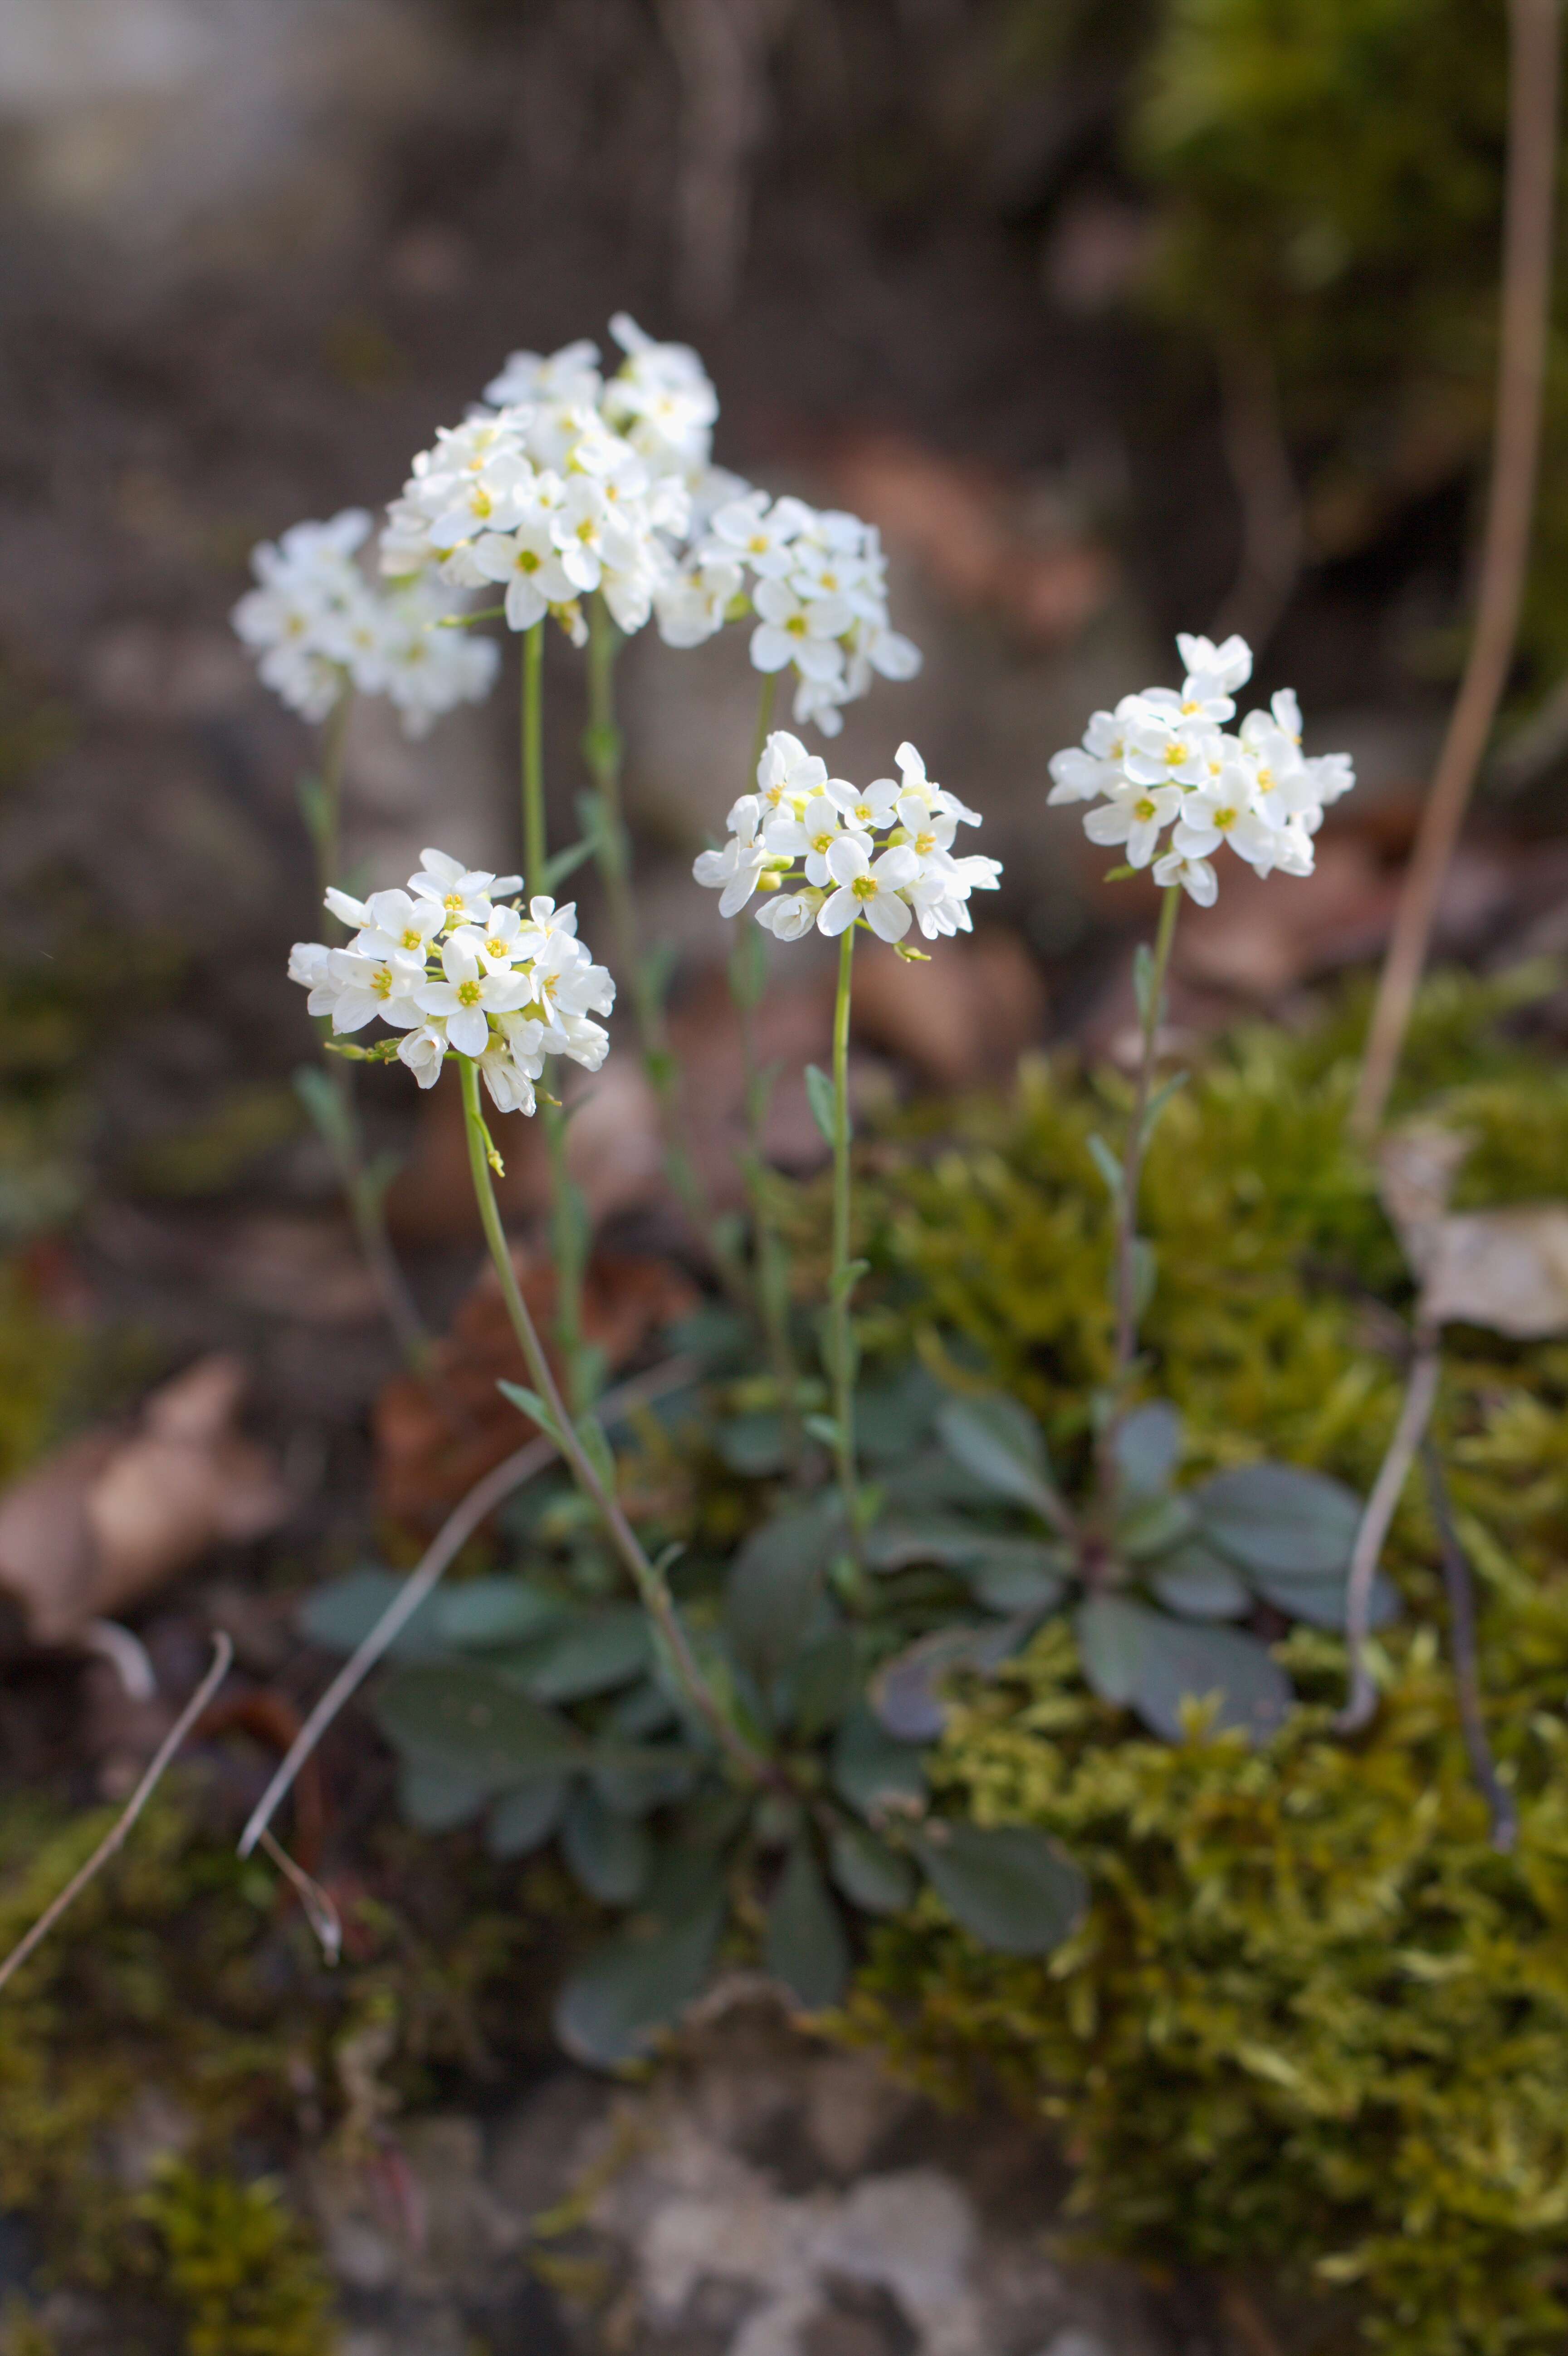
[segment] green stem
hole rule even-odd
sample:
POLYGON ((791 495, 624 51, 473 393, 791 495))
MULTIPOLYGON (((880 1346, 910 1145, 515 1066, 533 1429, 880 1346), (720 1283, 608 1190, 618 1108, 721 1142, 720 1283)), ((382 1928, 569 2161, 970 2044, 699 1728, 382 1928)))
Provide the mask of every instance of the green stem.
POLYGON ((858 1543, 859 1523, 854 1421, 854 1350, 850 1314, 850 1208, 851 1205, 850 1129, 848 1068, 852 966, 856 926, 853 922, 841 936, 833 1036, 833 1076, 834 1084, 832 1247, 829 1310, 829 1371, 833 1392, 833 1418, 836 1430, 835 1455, 850 1545, 858 1543))
POLYGON ((769 1190, 764 1133, 770 1083, 758 1064, 753 1015, 763 991, 765 946, 761 930, 753 926, 742 931, 730 965, 731 988, 740 1023, 743 1062, 746 1143, 741 1167, 752 1215, 755 1304, 774 1379, 784 1432, 786 1462, 798 1468, 804 1457, 804 1434, 800 1413, 799 1374, 789 1331, 790 1291, 788 1257, 773 1215, 769 1190))
MULTIPOLYGON (((332 1154, 362 1258, 377 1289, 382 1310, 406 1363, 416 1374, 427 1371, 433 1346, 390 1244, 385 1219, 383 1185, 366 1165, 351 1066, 339 1056, 325 1056, 325 1065, 336 1104, 336 1119, 317 1122, 332 1154)), ((324 727, 318 797, 311 830, 316 851, 319 894, 338 881, 341 858, 342 805, 353 690, 346 673, 340 691, 324 727)))
POLYGON ((1165 894, 1141 1014, 1142 1044, 1138 1077, 1124 1154, 1116 1225, 1116 1333, 1113 1383, 1115 1404, 1119 1410, 1136 1351, 1138 1317, 1136 1295, 1136 1226, 1138 1196, 1147 1137, 1147 1113, 1157 1062, 1159 1032, 1164 1010, 1164 991, 1181 896, 1180 886, 1170 886, 1165 894))
POLYGON ((481 1108, 477 1067, 469 1057, 458 1056, 472 1176, 477 1205, 507 1312, 533 1385, 553 1422, 552 1432, 581 1493, 591 1502, 658 1632, 681 1689, 736 1767, 752 1782, 773 1782, 775 1772, 731 1721, 704 1677, 680 1621, 666 1580, 647 1557, 618 1502, 605 1483, 566 1407, 517 1280, 496 1197, 491 1171, 492 1148, 481 1108))
MULTIPOLYGON (((579 1195, 567 1166, 565 1114, 562 1108, 541 1090, 540 1112, 544 1126, 550 1177, 550 1227, 557 1296, 556 1328, 573 1408, 580 1413, 589 1404, 589 1370, 582 1342, 582 1296, 585 1223, 579 1195)), ((543 619, 524 633, 520 734, 525 888, 531 896, 544 892, 548 846, 543 766, 543 665, 545 624, 543 619)))

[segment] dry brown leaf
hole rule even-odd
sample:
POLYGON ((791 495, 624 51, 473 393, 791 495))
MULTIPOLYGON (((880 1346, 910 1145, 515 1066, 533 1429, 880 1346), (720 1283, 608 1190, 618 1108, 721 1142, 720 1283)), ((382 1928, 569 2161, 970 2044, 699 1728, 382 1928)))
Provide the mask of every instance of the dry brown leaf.
POLYGON ((1460 1321, 1517 1338, 1539 1338, 1568 1329, 1568 1204, 1543 1203, 1456 1214, 1447 1210, 1455 1179, 1474 1139, 1434 1122, 1413 1122, 1390 1137, 1380 1151, 1381 1194, 1413 1272, 1421 1281, 1417 1322, 1434 1326, 1460 1321))
MULTIPOLYGON (((529 1386, 531 1378, 513 1333, 494 1271, 488 1266, 457 1310, 449 1333, 438 1345, 432 1376, 399 1376, 382 1387, 374 1410, 378 1503, 395 1518, 424 1524, 446 1510, 525 1440, 530 1429, 496 1387, 502 1379, 529 1386)), ((589 1265, 583 1297, 583 1330, 613 1371, 639 1353, 662 1327, 695 1308, 698 1296, 689 1280, 670 1263, 649 1257, 596 1254, 589 1265)), ((526 1299, 549 1348, 555 1307, 554 1270, 515 1248, 514 1259, 526 1299)))
POLYGON ((1568 1205, 1549 1203, 1449 1215, 1437 1225, 1424 1276, 1419 1314, 1433 1324, 1458 1322, 1476 1324, 1518 1339, 1539 1338, 1568 1330, 1568 1205))
POLYGON ((292 1503, 272 1455, 240 1433, 236 1418, 249 1379, 241 1360, 214 1353, 150 1395, 133 1426, 96 1430, 56 1451, 0 1497, 0 1587, 19 1606, 33 1641, 54 1644, 73 1643, 91 1621, 110 1616, 178 1575, 215 1544, 242 1542, 264 1534, 284 1519, 292 1503))

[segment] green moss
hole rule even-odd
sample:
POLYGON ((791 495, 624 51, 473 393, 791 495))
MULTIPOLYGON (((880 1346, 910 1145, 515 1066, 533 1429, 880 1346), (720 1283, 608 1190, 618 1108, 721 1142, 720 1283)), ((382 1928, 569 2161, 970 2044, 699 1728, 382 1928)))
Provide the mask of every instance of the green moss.
POLYGON ((176 2161, 166 2166, 139 2206, 158 2240, 165 2287, 187 2312, 187 2356, 328 2356, 336 2340, 330 2317, 332 2289, 313 2241, 268 2180, 245 2184, 176 2161))
MULTIPOLYGON (((1339 1640, 1298 1631, 1282 1654, 1307 1704, 1266 1750, 1198 1737, 1175 1749, 1147 1740, 1084 1688, 1066 1626, 1055 1622, 958 1718, 936 1772, 981 1820, 1028 1820, 1056 1833, 1091 1873, 1093 1906, 1082 1935, 1047 1965, 983 1954, 933 1907, 880 1933, 853 2008, 857 2031, 951 2092, 972 2087, 978 2062, 1061 2119, 1083 2169, 1078 2199, 1103 2237, 1147 2259, 1280 2269, 1304 2287, 1347 2286, 1362 2301, 1371 2340, 1404 2356, 1547 2356, 1568 2330, 1568 1347, 1449 1334, 1437 1430, 1480 1586, 1481 1673, 1496 1751, 1518 1796, 1522 1830, 1515 1856, 1494 1854, 1457 1727, 1432 1536, 1414 1481, 1396 1518, 1387 1558, 1409 1610, 1379 1642, 1387 1687, 1375 1724, 1353 1744, 1332 1730, 1345 1675, 1339 1640)), ((1247 1035, 1219 1052, 1169 1110, 1149 1164, 1145 1224, 1158 1251, 1149 1385, 1178 1400, 1203 1462, 1272 1453, 1369 1485, 1392 1428, 1400 1381, 1377 1336, 1409 1290, 1367 1167, 1343 1137, 1351 1073, 1330 1030, 1310 1040, 1247 1035)), ((1083 1394, 1107 1366, 1109 1221, 1083 1139, 1114 1118, 1105 1093, 1066 1069, 1032 1074, 1015 1106, 976 1108, 960 1144, 893 1171, 881 1256, 914 1289, 897 1312, 927 1351, 976 1357, 1046 1416, 1065 1460, 1085 1448, 1083 1394)), ((1445 980, 1426 998, 1414 1060, 1445 1114, 1476 1136, 1466 1192, 1484 1202, 1562 1194, 1568 1167, 1568 1086, 1509 1029, 1505 994, 1445 980)))

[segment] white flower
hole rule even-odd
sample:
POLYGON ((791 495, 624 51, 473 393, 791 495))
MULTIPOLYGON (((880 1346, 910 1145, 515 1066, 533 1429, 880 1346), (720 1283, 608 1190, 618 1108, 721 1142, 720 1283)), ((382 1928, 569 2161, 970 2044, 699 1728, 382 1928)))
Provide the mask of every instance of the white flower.
POLYGON ((758 799, 771 813, 792 809, 798 815, 811 798, 825 789, 837 800, 833 784, 827 777, 827 765, 819 755, 810 755, 798 738, 787 731, 773 731, 766 739, 757 767, 758 799))
POLYGON ((291 950, 288 967, 288 979, 314 991, 326 981, 330 950, 325 945, 313 942, 300 942, 293 945, 291 950))
POLYGON ((1183 805, 1184 798, 1180 787, 1126 785, 1120 786, 1108 802, 1088 813, 1083 825, 1090 840, 1100 846, 1125 845, 1126 863, 1138 870, 1150 864, 1162 831, 1183 805))
POLYGON ((720 916, 731 917, 752 896, 763 871, 773 855, 760 830, 762 806, 756 796, 744 796, 734 806, 730 813, 731 839, 721 850, 711 850, 699 853, 693 865, 694 880, 705 886, 720 890, 720 916))
POLYGON ((804 679, 822 682, 839 679, 844 668, 844 654, 837 642, 854 618, 846 600, 838 596, 802 600, 784 581, 769 577, 758 582, 752 601, 760 620, 752 636, 750 650, 752 666, 764 673, 777 672, 793 662, 804 679))
POLYGON ((1252 675, 1253 654, 1244 639, 1235 633, 1218 646, 1205 637, 1178 633, 1177 645, 1188 674, 1205 674, 1219 681, 1222 692, 1232 693, 1246 683, 1252 675))
POLYGON ((1119 760, 1098 758, 1083 748, 1075 746, 1063 749, 1052 755, 1048 766, 1053 784, 1047 799, 1050 807, 1093 799, 1125 784, 1119 760))
POLYGON ((954 795, 928 778, 924 760, 913 744, 905 740, 897 749, 895 759, 901 772, 902 794, 921 796, 933 810, 943 813, 959 821, 976 826, 981 823, 980 815, 968 808, 954 795))
POLYGON ((770 819, 765 830, 766 846, 771 853, 804 858, 805 875, 813 887, 827 888, 832 880, 827 856, 840 834, 840 813, 834 800, 824 791, 811 798, 800 818, 782 817, 770 819))
POLYGON ((1128 730, 1124 766, 1128 782, 1142 785, 1199 785, 1206 776, 1211 733, 1200 726, 1168 725, 1163 716, 1152 712, 1150 718, 1136 721, 1128 730))
POLYGON ((497 409, 535 402, 561 402, 592 404, 599 400, 602 385, 599 348, 591 340, 579 339, 549 357, 524 351, 514 352, 496 378, 485 388, 485 400, 497 409))
POLYGON ((517 632, 530 629, 553 608, 567 605, 577 593, 556 544, 553 519, 547 511, 529 518, 508 535, 485 531, 474 544, 472 553, 475 569, 483 579, 506 584, 505 612, 507 626, 517 632))
POLYGON ((817 916, 819 930, 832 937, 842 933, 861 916, 882 940, 891 943, 901 940, 912 920, 910 906, 900 889, 914 883, 921 873, 917 854, 902 844, 887 851, 872 862, 861 837, 847 832, 839 837, 827 854, 828 870, 837 886, 817 916))
POLYGON ((334 1033, 354 1033, 379 1016, 394 1028, 415 1028, 422 1020, 417 992, 424 976, 423 960, 403 958, 378 958, 349 949, 330 951, 325 977, 312 988, 307 1006, 312 1014, 330 1013, 334 1033))
POLYGON ((486 871, 470 871, 462 862, 435 849, 426 848, 421 854, 424 866, 411 879, 410 889, 416 897, 438 905, 443 912, 443 925, 475 924, 483 926, 489 918, 492 896, 503 896, 520 888, 521 879, 516 876, 499 878, 486 871))
POLYGON ((1155 862, 1153 873, 1155 883, 1167 889, 1179 884, 1200 906, 1211 907, 1217 896, 1218 881, 1215 870, 1206 859, 1189 857, 1172 850, 1155 862))
POLYGON ((717 633, 723 626, 733 600, 741 594, 743 577, 740 564, 731 561, 711 557, 668 576, 654 592, 654 605, 662 639, 672 648, 684 648, 696 646, 717 633))
POLYGON ((1172 836, 1172 848, 1184 857, 1205 861, 1225 841, 1247 862, 1264 861, 1264 873, 1275 862, 1275 828, 1257 807, 1253 779, 1243 761, 1226 762, 1219 777, 1182 798, 1179 818, 1172 836))
POLYGON ((425 1022, 418 1030, 408 1032, 399 1044, 398 1058, 411 1070, 421 1090, 431 1088, 439 1077, 447 1046, 444 1026, 436 1022, 425 1022))
POLYGON ((331 911, 360 927, 353 946, 368 955, 384 958, 401 956, 415 958, 421 968, 430 946, 445 921, 441 906, 430 900, 416 900, 400 889, 379 891, 364 904, 350 902, 348 896, 329 887, 325 898, 331 911))
POLYGON ((489 1017, 520 1010, 532 995, 531 978, 509 969, 487 973, 462 937, 451 937, 442 950, 443 980, 422 981, 413 996, 421 1012, 443 1018, 450 1046, 475 1059, 483 1055, 489 1041, 489 1017))
POLYGON ((827 894, 820 889, 809 888, 794 894, 779 894, 768 898, 756 911, 756 922, 783 941, 797 940, 814 927, 827 894))
POLYGON ((711 516, 709 553, 722 560, 742 560, 760 579, 784 577, 791 568, 793 544, 812 519, 813 511, 802 501, 788 497, 771 501, 766 491, 753 490, 719 509, 711 516))
POLYGON ((891 777, 877 778, 863 788, 836 778, 827 782, 827 791, 843 814, 846 825, 863 833, 884 830, 895 822, 894 815, 901 789, 900 783, 891 777))

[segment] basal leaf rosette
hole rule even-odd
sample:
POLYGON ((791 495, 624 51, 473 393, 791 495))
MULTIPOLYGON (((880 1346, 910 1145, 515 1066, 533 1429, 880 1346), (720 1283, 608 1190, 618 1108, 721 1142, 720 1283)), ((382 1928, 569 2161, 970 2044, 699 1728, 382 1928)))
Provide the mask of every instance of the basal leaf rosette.
POLYGON ((475 1064, 498 1110, 532 1114, 546 1057, 562 1055, 593 1072, 608 1053, 608 1033, 592 1017, 612 1012, 615 983, 576 935, 576 908, 539 894, 521 904, 522 878, 471 870, 439 850, 426 849, 407 889, 382 890, 363 901, 333 888, 325 896, 329 911, 355 931, 344 948, 299 942, 291 952, 289 977, 309 989, 309 1013, 330 1019, 335 1037, 356 1033, 378 1019, 401 1036, 366 1053, 403 1062, 422 1089, 434 1085, 449 1050, 475 1064))
POLYGON ((1085 832, 1095 844, 1120 847, 1129 869, 1153 868, 1154 881, 1163 888, 1181 887, 1200 906, 1211 906, 1219 892, 1214 855, 1225 845, 1258 873, 1305 877, 1314 871, 1314 841, 1327 807, 1351 789, 1356 780, 1349 754, 1305 755, 1301 712, 1294 690, 1277 691, 1266 710, 1253 710, 1233 734, 1225 728, 1237 711, 1233 697, 1252 675, 1253 655, 1244 640, 1233 635, 1217 646, 1205 637, 1179 634, 1176 642, 1187 671, 1181 689, 1147 688, 1092 716, 1081 746, 1066 748, 1051 757, 1050 804, 1093 803, 1084 819, 1085 832))
POLYGON ((730 918, 760 894, 757 921, 781 940, 796 940, 814 928, 833 937, 859 922, 890 945, 899 946, 914 923, 928 940, 973 929, 968 904, 973 891, 997 889, 1001 862, 982 855, 955 853, 958 828, 980 825, 980 816, 927 776, 923 760, 912 744, 901 743, 895 756, 899 776, 879 778, 863 787, 828 775, 826 763, 786 731, 769 735, 758 764, 755 791, 741 796, 728 814, 729 841, 699 855, 693 870, 697 882, 720 892, 720 915, 730 918))

